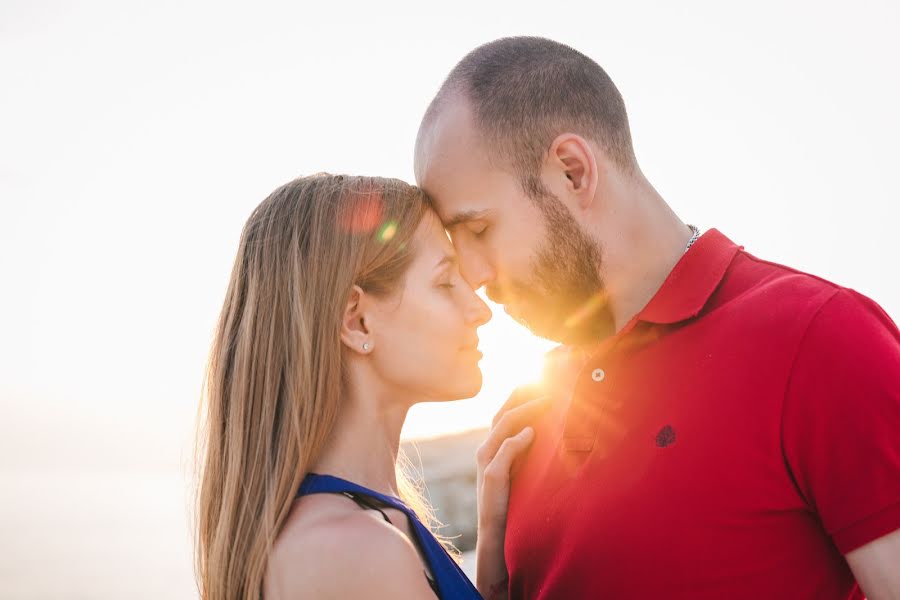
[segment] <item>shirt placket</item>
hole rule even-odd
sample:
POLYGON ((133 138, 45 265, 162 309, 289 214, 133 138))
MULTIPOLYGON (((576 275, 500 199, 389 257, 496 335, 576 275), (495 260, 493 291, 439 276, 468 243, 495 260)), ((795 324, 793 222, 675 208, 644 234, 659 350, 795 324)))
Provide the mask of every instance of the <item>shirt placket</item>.
POLYGON ((619 333, 602 343, 584 365, 579 373, 573 392, 573 396, 569 411, 566 417, 565 428, 562 443, 562 449, 565 453, 588 454, 593 450, 596 441, 598 419, 610 399, 612 378, 615 374, 616 351, 622 341, 627 339, 639 322, 636 317, 626 325, 619 333))

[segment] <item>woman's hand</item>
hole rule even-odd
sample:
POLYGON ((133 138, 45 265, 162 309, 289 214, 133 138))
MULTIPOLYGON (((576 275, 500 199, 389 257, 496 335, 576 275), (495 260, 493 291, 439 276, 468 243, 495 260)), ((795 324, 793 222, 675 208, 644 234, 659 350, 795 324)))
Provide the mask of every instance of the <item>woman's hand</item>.
POLYGON ((534 426, 539 418, 549 408, 549 399, 533 387, 521 387, 516 390, 495 417, 489 435, 477 452, 477 477, 478 531, 476 553, 476 587, 486 600, 504 600, 508 593, 508 577, 504 555, 504 545, 509 493, 516 459, 524 455, 534 439, 534 426))

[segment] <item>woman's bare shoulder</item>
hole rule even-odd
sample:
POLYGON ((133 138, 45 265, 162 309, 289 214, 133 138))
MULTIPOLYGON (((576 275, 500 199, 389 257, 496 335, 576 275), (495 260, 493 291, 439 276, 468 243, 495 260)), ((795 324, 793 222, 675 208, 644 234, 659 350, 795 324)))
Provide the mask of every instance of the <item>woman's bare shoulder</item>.
POLYGON ((380 514, 361 509, 353 503, 338 496, 303 497, 297 501, 269 556, 265 580, 265 600, 293 600, 299 598, 330 598, 379 597, 416 600, 434 600, 435 596, 427 582, 417 551, 407 536, 381 518, 380 514))

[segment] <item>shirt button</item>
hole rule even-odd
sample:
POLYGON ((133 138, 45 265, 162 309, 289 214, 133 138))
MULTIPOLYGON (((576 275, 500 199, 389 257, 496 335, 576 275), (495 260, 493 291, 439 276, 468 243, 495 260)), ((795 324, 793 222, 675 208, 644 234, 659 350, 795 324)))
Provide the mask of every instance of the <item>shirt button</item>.
POLYGON ((594 382, 602 382, 605 378, 605 373, 603 369, 598 368, 592 371, 591 376, 594 382))

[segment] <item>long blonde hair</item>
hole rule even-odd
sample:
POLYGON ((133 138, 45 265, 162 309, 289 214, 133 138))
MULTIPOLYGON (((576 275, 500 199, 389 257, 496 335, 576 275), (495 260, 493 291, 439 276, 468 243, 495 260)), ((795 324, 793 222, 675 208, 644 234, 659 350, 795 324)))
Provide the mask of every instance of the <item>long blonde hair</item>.
MULTIPOLYGON (((206 415, 198 434, 199 484, 196 507, 196 571, 202 600, 259 600, 269 552, 289 512, 298 487, 326 441, 336 421, 346 385, 345 357, 339 335, 342 316, 353 284, 376 296, 396 291, 411 260, 411 237, 429 207, 424 192, 399 180, 321 174, 297 179, 278 188, 254 210, 244 227, 209 358, 205 392, 206 415)), ((399 471, 400 492, 430 526, 435 522, 416 487, 399 471)))

